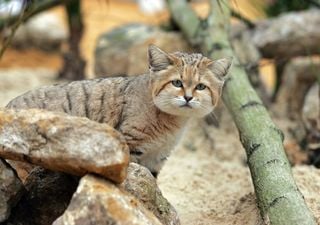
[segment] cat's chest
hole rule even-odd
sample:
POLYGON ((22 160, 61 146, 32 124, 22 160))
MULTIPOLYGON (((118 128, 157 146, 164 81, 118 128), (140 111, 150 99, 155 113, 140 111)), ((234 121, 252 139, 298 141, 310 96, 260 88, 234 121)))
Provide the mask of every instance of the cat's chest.
POLYGON ((160 135, 156 138, 145 142, 142 142, 138 147, 142 153, 139 157, 134 157, 136 156, 131 157, 136 160, 134 160, 150 169, 152 171, 159 171, 165 161, 169 156, 172 150, 175 148, 181 137, 184 129, 182 128, 178 130, 176 130, 173 132, 167 133, 160 135))
POLYGON ((180 129, 172 132, 164 133, 160 135, 159 135, 155 138, 147 141, 143 143, 141 143, 140 148, 142 148, 146 154, 147 153, 152 154, 152 153, 156 154, 160 154, 167 155, 168 150, 169 151, 176 145, 180 138, 182 129, 180 129))

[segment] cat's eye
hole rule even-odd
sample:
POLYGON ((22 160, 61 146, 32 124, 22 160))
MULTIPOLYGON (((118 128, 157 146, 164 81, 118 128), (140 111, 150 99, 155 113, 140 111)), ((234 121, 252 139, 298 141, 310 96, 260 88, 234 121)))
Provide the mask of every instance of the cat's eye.
POLYGON ((171 83, 176 87, 182 87, 183 85, 181 80, 173 80, 171 83))
POLYGON ((206 87, 207 86, 202 83, 200 83, 196 86, 196 90, 204 90, 206 87))

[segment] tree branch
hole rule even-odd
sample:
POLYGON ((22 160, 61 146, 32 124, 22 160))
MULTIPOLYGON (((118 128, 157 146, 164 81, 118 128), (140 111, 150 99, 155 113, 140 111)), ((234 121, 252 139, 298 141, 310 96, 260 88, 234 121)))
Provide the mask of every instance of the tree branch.
POLYGON ((198 30, 199 30, 200 25, 200 21, 195 13, 188 4, 185 4, 184 1, 178 0, 176 1, 168 1, 169 8, 176 12, 172 14, 173 19, 181 29, 182 26, 183 27, 189 27, 189 29, 185 29, 184 32, 189 42, 190 42, 195 45, 200 41, 196 40, 198 30))
MULTIPOLYGON (((293 225, 315 225, 316 223, 312 214, 307 207, 301 194, 296 185, 292 176, 291 169, 285 154, 282 143, 283 139, 283 133, 275 126, 258 96, 251 86, 246 73, 243 68, 239 66, 239 62, 232 49, 228 40, 228 32, 230 16, 230 8, 223 4, 218 4, 217 0, 211 0, 211 12, 207 20, 208 27, 196 33, 201 35, 201 43, 200 47, 207 56, 214 59, 229 56, 234 56, 234 63, 231 69, 230 74, 225 83, 223 94, 223 99, 225 104, 231 113, 239 131, 241 141, 247 153, 248 164, 250 169, 260 211, 265 221, 269 220, 272 225, 288 224, 293 225)), ((184 33, 190 32, 189 29, 194 30, 198 29, 199 21, 190 21, 187 23, 179 22, 180 18, 174 15, 183 9, 184 14, 192 14, 189 8, 184 5, 188 4, 182 0, 168 0, 168 4, 173 17, 184 33)), ((194 39, 200 38, 198 37, 191 37, 194 39)))
POLYGON ((236 18, 240 20, 247 25, 250 29, 255 28, 256 24, 255 26, 255 23, 254 23, 240 14, 240 13, 233 10, 231 10, 231 16, 236 18))

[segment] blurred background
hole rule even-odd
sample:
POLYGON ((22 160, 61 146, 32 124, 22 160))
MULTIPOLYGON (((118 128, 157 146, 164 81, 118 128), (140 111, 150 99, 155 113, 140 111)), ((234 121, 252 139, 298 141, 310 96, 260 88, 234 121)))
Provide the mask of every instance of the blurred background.
MULTIPOLYGON (((63 3, 69 1, 39 1, 17 0, 1 0, 0 10, 2 34, 2 45, 6 38, 10 35, 10 30, 14 24, 6 24, 6 17, 15 16, 23 11, 23 4, 40 5, 37 7, 44 7, 40 4, 48 5, 46 10, 35 14, 27 23, 21 23, 10 43, 8 48, 1 58, 0 64, 0 68, 46 68, 54 70, 62 70, 63 64, 63 55, 68 49, 68 39, 70 36, 68 18, 75 14, 79 13, 80 17, 78 27, 81 22, 81 35, 79 42, 79 53, 85 62, 83 75, 87 78, 94 78, 94 72, 95 50, 102 35, 122 26, 134 23, 139 24, 150 25, 169 26, 170 20, 170 16, 166 6, 165 1, 157 0, 141 0, 137 1, 123 0, 84 0, 73 3, 75 8, 70 10, 75 12, 68 13, 63 3)), ((266 14, 264 7, 272 2, 260 0, 238 0, 233 2, 233 7, 245 17, 254 20, 265 18, 266 14)), ((209 6, 207 1, 192 1, 192 5, 200 17, 206 17, 209 6)), ((122 40, 114 40, 114 42, 119 42, 122 40)), ((78 78, 82 78, 80 74, 78 78)))
MULTIPOLYGON (((147 56, 147 46, 152 43, 169 52, 179 51, 198 52, 197 47, 189 44, 171 18, 165 1, 156 0, 0 0, 0 107, 4 107, 11 99, 31 89, 41 86, 60 82, 101 77, 138 75, 148 71, 147 56)), ((300 166, 296 173, 306 177, 297 184, 310 186, 310 193, 320 193, 320 186, 314 187, 309 183, 320 175, 318 168, 320 167, 320 56, 320 0, 233 0, 230 5, 232 13, 230 40, 241 63, 247 71, 251 82, 262 99, 275 122, 285 133, 285 149, 292 166, 300 166)), ((231 221, 243 221, 238 224, 250 224, 248 216, 252 189, 244 152, 238 140, 238 134, 226 109, 221 104, 215 111, 217 122, 194 122, 194 133, 187 134, 178 151, 169 160, 159 178, 159 184, 164 193, 177 209, 184 224, 237 224, 231 221), (249 208, 227 218, 232 210, 236 211, 242 204, 249 204, 249 208), (237 188, 228 190, 230 183, 236 184, 237 188), (219 195, 222 190, 228 193, 227 197, 219 195), (238 200, 245 195, 245 201, 238 200), (216 200, 206 202, 207 198, 216 200)), ((210 6, 207 0, 190 0, 190 4, 200 18, 206 19, 210 6)), ((311 202, 309 206, 314 207, 319 203, 311 202)), ((307 200, 309 195, 304 193, 307 200)))

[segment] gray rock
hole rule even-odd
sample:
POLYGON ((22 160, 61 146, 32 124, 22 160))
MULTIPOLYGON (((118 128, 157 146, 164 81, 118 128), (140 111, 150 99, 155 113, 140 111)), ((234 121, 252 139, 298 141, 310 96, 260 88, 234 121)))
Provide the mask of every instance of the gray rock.
POLYGON ((135 163, 130 163, 128 169, 128 174, 126 180, 121 185, 121 187, 141 201, 147 209, 151 211, 164 225, 179 225, 180 223, 178 216, 176 211, 166 198, 164 198, 159 188, 158 188, 156 180, 147 168, 135 163))
POLYGON ((150 212, 144 208, 142 204, 135 198, 129 194, 121 190, 110 182, 92 175, 87 175, 81 179, 77 190, 72 199, 70 204, 64 214, 53 223, 53 225, 86 225, 95 224, 130 225, 161 225, 157 218, 150 212))
POLYGON ((111 127, 106 124, 101 124, 90 120, 86 118, 74 117, 62 114, 33 109, 29 110, 7 110, 0 111, 0 156, 7 159, 22 161, 41 166, 48 169, 69 173, 80 176, 90 172, 98 174, 116 182, 120 183, 125 179, 127 167, 129 163, 129 151, 125 141, 121 134, 111 127))
POLYGON ((312 150, 319 150, 320 148, 320 92, 320 88, 318 83, 315 83, 309 90, 305 97, 305 99, 302 111, 302 120, 307 133, 307 136, 308 148, 312 150))
POLYGON ((23 24, 18 28, 12 41, 13 46, 22 48, 35 47, 45 50, 52 51, 57 51, 62 43, 67 40, 68 36, 68 32, 67 28, 59 17, 56 13, 51 13, 45 12, 37 15, 33 17, 28 21, 24 24, 23 24))
POLYGON ((0 158, 0 223, 4 221, 9 217, 11 210, 11 209, 17 202, 20 198, 24 190, 22 183, 15 172, 6 161, 0 158))
POLYGON ((320 22, 320 10, 316 9, 313 9, 304 11, 288 13, 273 19, 269 19, 258 23, 255 29, 253 30, 251 35, 253 43, 258 47, 264 57, 269 58, 275 58, 279 59, 283 58, 287 59, 295 56, 302 55, 319 54, 320 29, 318 29, 320 22))
POLYGON ((165 32, 156 27, 140 24, 130 24, 116 28, 110 32, 101 35, 97 41, 95 53, 95 73, 97 77, 115 76, 124 75, 133 75, 142 74, 148 71, 147 49, 149 44, 153 43, 162 49, 168 52, 183 51, 190 52, 192 50, 181 34, 176 32, 165 32))
POLYGON ((47 225, 52 224, 52 222, 64 212, 68 205, 72 196, 76 189, 80 178, 74 176, 58 172, 50 171, 37 166, 30 174, 25 182, 25 186, 27 191, 13 210, 11 215, 7 222, 7 225, 15 225, 19 224, 28 225, 47 225))
POLYGON ((282 76, 282 84, 277 99, 277 106, 280 111, 284 112, 284 116, 286 116, 292 119, 300 119, 301 117, 304 100, 307 93, 311 86, 315 83, 317 79, 318 71, 320 71, 320 59, 316 58, 311 60, 310 57, 296 57, 286 64, 282 76), (280 109, 285 106, 287 108, 280 109))

